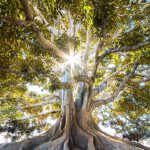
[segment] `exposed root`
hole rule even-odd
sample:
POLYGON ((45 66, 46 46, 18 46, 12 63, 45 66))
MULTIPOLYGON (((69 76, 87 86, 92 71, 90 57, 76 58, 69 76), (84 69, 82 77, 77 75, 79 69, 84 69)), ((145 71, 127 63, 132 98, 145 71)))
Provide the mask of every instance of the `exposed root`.
POLYGON ((33 150, 69 150, 68 141, 69 143, 69 123, 70 123, 67 117, 64 116, 61 120, 61 122, 59 124, 58 128, 55 133, 50 139, 49 141, 42 144, 33 150))
MULTIPOLYGON (((140 149, 138 148, 146 150, 150 150, 150 148, 143 145, 139 143, 128 141, 121 139, 117 137, 112 136, 106 133, 99 129, 100 130, 94 129, 93 128, 93 133, 97 135, 98 137, 102 139, 106 139, 107 143, 106 145, 108 149, 109 144, 110 145, 110 147, 117 145, 126 145, 125 147, 128 147, 126 146, 130 147, 131 150, 134 149, 132 150, 136 149, 140 149), (111 142, 112 144, 111 146, 110 144, 111 142)), ((128 148, 123 148, 120 150, 125 150, 128 148)), ((120 147, 122 146, 118 146, 120 147)))
POLYGON ((91 136, 88 141, 88 149, 86 150, 95 150, 95 146, 93 141, 93 137, 91 136))
POLYGON ((39 145, 47 141, 52 137, 54 136, 58 128, 59 123, 60 121, 58 120, 55 126, 54 126, 46 133, 42 135, 35 137, 24 140, 20 142, 15 143, 11 143, 5 144, 0 145, 0 150, 32 150, 38 146, 39 145))
POLYGON ((5 145, 1 145, 0 150, 116 150, 142 150, 140 149, 146 150, 150 150, 150 148, 139 146, 137 142, 135 146, 133 146, 129 143, 119 140, 101 132, 95 124, 95 123, 91 121, 83 123, 86 124, 86 127, 82 126, 76 119, 74 119, 72 125, 71 123, 68 129, 68 125, 65 120, 62 124, 62 119, 58 121, 56 125, 51 128, 47 133, 41 136, 36 137, 22 141, 22 142, 6 144, 5 145), (140 147, 141 149, 137 148, 140 147))
POLYGON ((44 143, 33 150, 63 150, 64 145, 66 138, 66 136, 64 135, 59 138, 53 141, 49 141, 45 143, 44 143))

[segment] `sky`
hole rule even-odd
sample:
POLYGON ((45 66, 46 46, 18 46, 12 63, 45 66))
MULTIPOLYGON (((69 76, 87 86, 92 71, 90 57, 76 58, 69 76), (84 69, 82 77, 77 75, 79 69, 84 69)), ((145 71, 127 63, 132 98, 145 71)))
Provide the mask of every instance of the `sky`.
POLYGON ((48 94, 49 92, 45 90, 44 91, 41 87, 34 85, 27 84, 28 90, 34 92, 38 93, 39 94, 48 94))

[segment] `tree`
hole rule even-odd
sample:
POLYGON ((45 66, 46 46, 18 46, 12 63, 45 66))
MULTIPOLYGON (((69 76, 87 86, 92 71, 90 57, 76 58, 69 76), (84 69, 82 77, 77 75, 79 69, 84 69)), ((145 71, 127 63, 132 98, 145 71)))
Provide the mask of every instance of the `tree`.
MULTIPOLYGON (((28 149, 40 150, 44 149, 59 150, 93 150, 134 149, 138 148, 149 149, 149 148, 134 142, 121 141, 117 137, 114 141, 114 138, 101 131, 95 122, 92 113, 97 107, 111 103, 118 100, 122 95, 124 90, 127 86, 129 82, 135 82, 149 84, 149 78, 144 72, 149 69, 149 46, 150 42, 149 35, 149 25, 148 23, 150 6, 148 2, 134 1, 109 0, 107 1, 103 0, 81 1, 76 0, 72 1, 66 0, 65 1, 57 0, 48 1, 44 0, 39 1, 33 0, 29 1, 25 0, 12 0, 14 1, 3 0, 0 5, 1 9, 1 52, 0 57, 1 65, 0 70, 2 91, 1 92, 1 100, 5 101, 3 107, 10 107, 9 100, 17 100, 18 103, 12 102, 21 112, 21 116, 18 112, 10 115, 16 117, 24 116, 23 110, 29 108, 27 111, 34 116, 48 115, 54 112, 60 112, 59 118, 56 124, 43 135, 28 139, 20 142, 1 145, 1 149, 6 150, 13 149, 30 150, 28 149), (46 89, 53 91, 52 95, 44 101, 40 100, 40 97, 26 97, 26 83, 30 83, 42 86, 46 89), (38 113, 46 104, 51 103, 51 99, 58 100, 61 104, 61 113, 59 109, 52 110, 47 114, 44 113, 40 114, 38 113), (58 69, 59 63, 63 64, 61 69, 58 69), (39 105, 40 109, 32 109, 39 105)), ((8 116, 3 115, 3 120, 7 120, 8 116)), ((124 102, 126 105, 126 98, 124 102)))

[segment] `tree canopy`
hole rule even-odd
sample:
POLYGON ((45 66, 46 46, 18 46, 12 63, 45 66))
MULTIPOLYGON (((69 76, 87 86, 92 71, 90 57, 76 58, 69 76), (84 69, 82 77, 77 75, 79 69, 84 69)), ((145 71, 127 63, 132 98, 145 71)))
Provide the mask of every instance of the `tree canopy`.
MULTIPOLYGON (((41 1, 33 0, 2 0, 0 3, 0 90, 0 131, 16 134, 16 138, 12 134, 12 140, 25 134, 28 136, 35 131, 39 130, 39 132, 48 131, 51 126, 46 122, 49 117, 54 119, 63 117, 67 118, 67 112, 71 112, 74 108, 78 115, 81 111, 84 116, 79 119, 79 123, 82 129, 82 119, 86 116, 92 116, 96 122, 116 129, 117 134, 121 134, 127 137, 131 140, 137 140, 150 137, 150 122, 149 118, 150 112, 149 100, 150 96, 150 36, 150 26, 149 22, 150 16, 150 2, 141 0, 89 0, 39 0, 41 1), (29 91, 28 86, 35 85, 42 88, 46 93, 42 94, 29 91), (68 91, 71 91, 74 99, 69 101, 69 96, 68 91), (138 134, 138 139, 130 138, 134 133, 138 134)), ((76 147, 80 148, 80 142, 75 143, 76 147)), ((87 146, 83 147, 83 149, 87 149, 87 146)))

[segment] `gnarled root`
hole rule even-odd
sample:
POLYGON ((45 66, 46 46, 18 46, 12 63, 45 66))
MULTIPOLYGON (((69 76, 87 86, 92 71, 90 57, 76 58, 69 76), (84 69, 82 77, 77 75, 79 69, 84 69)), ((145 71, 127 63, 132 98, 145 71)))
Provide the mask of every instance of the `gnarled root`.
POLYGON ((139 144, 132 146, 130 142, 128 143, 112 137, 100 131, 93 121, 90 120, 88 123, 88 121, 84 123, 84 127, 78 120, 77 118, 78 117, 74 118, 72 123, 68 126, 65 120, 60 118, 56 125, 51 128, 48 132, 43 135, 28 139, 20 142, 14 143, 4 144, 0 146, 0 150, 116 150, 139 150, 143 149, 146 150, 150 150, 150 148, 144 146, 139 144))

